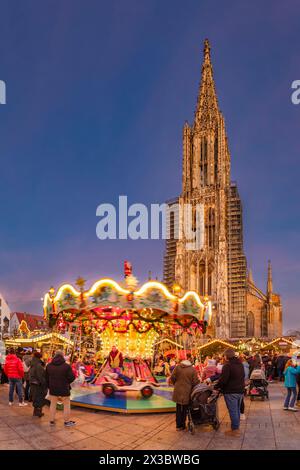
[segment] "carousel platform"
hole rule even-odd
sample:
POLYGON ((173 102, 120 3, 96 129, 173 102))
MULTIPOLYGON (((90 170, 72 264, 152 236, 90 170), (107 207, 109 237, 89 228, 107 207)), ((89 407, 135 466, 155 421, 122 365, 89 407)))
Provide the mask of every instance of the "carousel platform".
POLYGON ((171 400, 172 392, 172 387, 168 387, 168 384, 163 384, 158 388, 156 388, 153 396, 147 399, 143 398, 138 392, 116 392, 115 397, 105 397, 101 390, 101 386, 77 387, 71 391, 71 405, 75 406, 84 407, 97 410, 118 412, 119 413, 150 413, 173 412, 175 411, 176 407, 175 403, 171 400))

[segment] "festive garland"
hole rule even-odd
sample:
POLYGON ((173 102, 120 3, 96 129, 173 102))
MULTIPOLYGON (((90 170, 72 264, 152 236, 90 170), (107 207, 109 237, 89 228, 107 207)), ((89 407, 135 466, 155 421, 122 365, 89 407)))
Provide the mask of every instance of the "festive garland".
MULTIPOLYGON (((95 328, 98 329, 96 325, 91 324, 103 321, 102 330, 109 324, 113 327, 114 331, 121 333, 128 331, 130 325, 134 326, 135 331, 141 334, 150 331, 152 327, 158 334, 164 329, 166 325, 170 327, 175 324, 186 331, 190 330, 191 335, 195 329, 199 328, 205 334, 207 327, 207 321, 199 320, 195 317, 188 317, 180 318, 177 316, 172 316, 165 312, 155 311, 155 318, 150 318, 144 315, 137 310, 132 310, 129 312, 125 310, 118 315, 107 318, 101 318, 98 312, 68 312, 60 313, 59 316, 56 314, 51 315, 49 321, 49 326, 52 327, 58 322, 58 318, 63 320, 68 323, 72 323, 78 321, 79 317, 85 331, 91 331, 95 328), (127 328, 118 330, 114 323, 118 321, 124 321, 127 328), (138 324, 138 322, 143 322, 147 324, 147 328, 141 328, 138 324), (198 325, 194 328, 191 328, 193 324, 198 325)), ((152 311, 149 315, 153 316, 152 311)))

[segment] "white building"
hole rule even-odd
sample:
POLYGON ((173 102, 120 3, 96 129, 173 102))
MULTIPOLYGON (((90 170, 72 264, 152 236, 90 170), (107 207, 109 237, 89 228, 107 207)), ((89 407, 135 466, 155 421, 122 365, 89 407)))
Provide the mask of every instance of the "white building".
POLYGON ((0 294, 0 340, 4 338, 9 336, 10 330, 10 320, 11 312, 9 307, 7 303, 1 293, 0 294))

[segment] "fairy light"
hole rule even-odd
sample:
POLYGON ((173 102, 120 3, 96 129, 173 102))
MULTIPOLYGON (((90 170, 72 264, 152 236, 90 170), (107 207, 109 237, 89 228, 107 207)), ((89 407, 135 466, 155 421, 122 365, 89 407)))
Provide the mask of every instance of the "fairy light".
POLYGON ((58 290, 56 295, 54 299, 54 302, 57 302, 66 291, 71 291, 74 296, 76 297, 80 296, 80 292, 75 289, 72 285, 68 284, 63 284, 58 290))
POLYGON ((90 290, 84 294, 87 298, 88 297, 94 294, 96 290, 103 286, 108 286, 112 287, 119 292, 123 294, 129 294, 130 292, 129 290, 125 289, 124 289, 115 281, 111 279, 102 279, 94 283, 90 290))

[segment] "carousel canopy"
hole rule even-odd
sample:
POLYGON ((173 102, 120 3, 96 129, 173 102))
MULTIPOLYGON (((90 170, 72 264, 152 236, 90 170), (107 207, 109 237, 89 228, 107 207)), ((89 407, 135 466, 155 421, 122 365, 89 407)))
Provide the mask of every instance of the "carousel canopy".
POLYGON ((211 317, 211 302, 206 298, 200 298, 196 292, 190 291, 179 297, 171 293, 165 285, 156 281, 150 281, 138 288, 124 288, 112 279, 100 279, 88 290, 84 290, 83 285, 79 284, 80 291, 69 284, 62 285, 56 292, 53 288, 44 296, 44 316, 50 322, 60 318, 68 322, 84 319, 94 321, 96 319, 109 321, 119 318, 136 326, 136 321, 149 322, 161 322, 176 321, 180 327, 192 326, 193 322, 209 324, 211 317))

